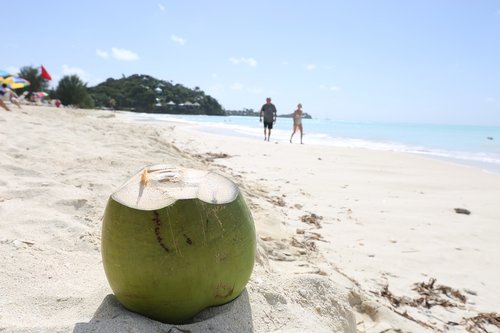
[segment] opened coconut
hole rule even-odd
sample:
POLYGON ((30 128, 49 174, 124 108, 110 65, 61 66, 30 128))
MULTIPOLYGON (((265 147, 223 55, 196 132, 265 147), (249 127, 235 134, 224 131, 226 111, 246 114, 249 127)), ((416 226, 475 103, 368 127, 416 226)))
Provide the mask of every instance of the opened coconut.
POLYGON ((171 323, 184 323, 205 308, 226 303, 234 299, 243 291, 253 269, 256 245, 255 228, 251 214, 237 185, 223 176, 211 172, 184 168, 172 168, 165 165, 154 165, 140 171, 110 196, 105 212, 102 229, 102 253, 104 269, 111 287, 118 300, 128 309, 159 321, 171 323))

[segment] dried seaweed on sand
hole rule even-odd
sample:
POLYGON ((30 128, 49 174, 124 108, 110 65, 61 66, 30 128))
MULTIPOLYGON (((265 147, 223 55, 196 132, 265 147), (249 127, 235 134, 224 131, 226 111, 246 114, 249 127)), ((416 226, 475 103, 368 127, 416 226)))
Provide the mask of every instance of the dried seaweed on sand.
MULTIPOLYGON (((435 278, 431 278, 428 283, 423 282, 417 283, 413 289, 426 298, 431 301, 435 299, 439 302, 439 294, 443 294, 451 298, 459 301, 464 305, 467 300, 465 296, 457 290, 447 286, 440 285, 434 286, 436 280, 435 278)), ((440 304, 429 304, 430 306, 425 307, 429 308, 434 305, 442 305, 440 304)), ((455 306, 453 305, 447 305, 450 306, 455 306)))
POLYGON ((275 196, 270 199, 270 201, 271 203, 277 206, 282 207, 286 206, 286 202, 284 201, 282 197, 275 196))
POLYGON ((472 333, 489 332, 487 329, 487 324, 495 327, 500 328, 500 314, 492 312, 490 313, 480 313, 474 317, 468 318, 464 318, 466 330, 472 333))
POLYGON ((293 237, 292 237, 291 241, 291 245, 295 247, 305 249, 309 251, 315 252, 317 251, 317 247, 314 241, 313 241, 309 239, 299 240, 297 238, 293 237))
MULTIPOLYGON (((432 278, 427 282, 414 283, 414 289, 420 296, 416 298, 412 298, 405 296, 395 296, 389 289, 387 285, 382 288, 380 295, 386 298, 396 308, 401 306, 422 307, 429 309, 434 306, 438 305, 444 307, 462 307, 467 301, 466 297, 459 291, 450 287, 441 285, 435 285, 436 279, 432 278)), ((500 328, 500 315, 494 312, 489 313, 480 313, 473 317, 465 318, 459 323, 453 322, 448 322, 445 324, 455 326, 460 325, 464 326, 467 332, 476 333, 487 333, 491 331, 487 330, 492 327, 500 328)), ((443 330, 413 317, 406 311, 401 312, 393 309, 394 312, 423 326, 427 327, 439 332, 443 332, 443 330)))
POLYGON ((324 218, 323 217, 315 214, 316 213, 310 213, 312 214, 304 215, 301 217, 301 221, 305 223, 314 225, 318 228, 322 228, 321 227, 320 221, 324 218))
POLYGON ((199 158, 205 161, 206 162, 214 162, 216 158, 217 159, 227 158, 231 157, 231 156, 225 153, 213 153, 209 152, 203 155, 199 154, 194 155, 194 157, 199 158))
POLYGON ((398 307, 402 305, 406 305, 414 307, 422 306, 428 309, 437 305, 444 307, 458 307, 466 302, 466 297, 459 291, 450 287, 441 285, 435 285, 436 279, 432 278, 427 283, 423 282, 415 283, 413 288, 420 296, 416 298, 412 298, 405 296, 402 297, 393 295, 389 290, 387 285, 381 290, 380 295, 388 299, 393 306, 398 307), (447 298, 442 298, 444 294, 447 298))

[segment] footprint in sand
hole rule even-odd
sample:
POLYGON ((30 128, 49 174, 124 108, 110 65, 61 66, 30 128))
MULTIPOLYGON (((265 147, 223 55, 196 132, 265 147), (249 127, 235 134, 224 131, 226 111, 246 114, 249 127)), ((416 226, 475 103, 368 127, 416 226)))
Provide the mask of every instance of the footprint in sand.
POLYGON ((40 173, 37 172, 33 170, 22 168, 18 166, 12 165, 3 165, 2 168, 4 170, 11 173, 15 176, 20 177, 40 177, 40 173))
POLYGON ((287 304, 287 302, 286 298, 282 295, 277 293, 269 292, 264 292, 262 293, 268 304, 269 304, 273 306, 277 304, 287 304))

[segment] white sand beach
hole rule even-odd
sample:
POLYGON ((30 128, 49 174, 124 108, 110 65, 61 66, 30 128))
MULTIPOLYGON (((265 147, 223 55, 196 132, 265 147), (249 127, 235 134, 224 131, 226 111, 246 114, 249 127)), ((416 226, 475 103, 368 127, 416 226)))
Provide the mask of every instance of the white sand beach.
POLYGON ((394 152, 295 144, 274 141, 268 142, 203 133, 190 124, 131 122, 118 112, 24 106, 0 115, 0 332, 387 332, 474 332, 480 324, 489 332, 500 332, 500 328, 486 322, 487 314, 500 313, 500 175, 472 167, 394 152), (242 295, 229 304, 203 311, 189 325, 168 325, 125 310, 114 297, 104 274, 100 251, 101 220, 108 198, 124 181, 147 165, 164 164, 211 170, 226 176, 239 185, 252 212, 257 230, 258 252, 253 275, 242 295), (467 210, 470 214, 456 213, 456 208, 467 210), (414 290, 416 283, 421 283, 419 290, 414 290))

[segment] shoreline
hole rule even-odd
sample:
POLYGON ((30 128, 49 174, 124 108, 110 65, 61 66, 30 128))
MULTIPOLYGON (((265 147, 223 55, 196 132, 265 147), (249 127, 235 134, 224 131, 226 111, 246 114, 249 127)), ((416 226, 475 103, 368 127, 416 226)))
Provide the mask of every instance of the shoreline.
POLYGON ((254 272, 245 292, 234 302, 203 312, 195 323, 176 326, 195 331, 288 332, 312 331, 317 332, 378 332, 389 329, 411 332, 430 332, 437 329, 447 329, 451 332, 464 332, 464 324, 454 325, 475 314, 495 311, 498 307, 495 291, 500 289, 500 260, 497 256, 500 213, 496 198, 500 197, 500 175, 486 173, 478 169, 403 153, 271 142, 242 138, 228 140, 225 136, 200 132, 195 126, 176 123, 126 122, 112 112, 25 106, 22 110, 0 114, 1 140, 0 244, 0 288, 6 292, 0 300, 0 327, 9 332, 67 331, 78 332, 149 331, 168 330, 172 325, 158 323, 125 310, 114 299, 103 272, 100 256, 100 221, 108 196, 131 175, 149 164, 168 164, 207 169, 229 177, 239 185, 252 212, 257 230, 258 250, 254 272), (467 301, 459 307, 394 306, 382 293, 385 285, 394 296, 415 298, 414 284, 432 279, 467 296, 467 301), (457 214, 455 208, 468 209, 471 215, 457 214), (398 314, 406 311, 410 319, 398 314))
MULTIPOLYGON (((449 150, 427 147, 414 146, 404 143, 393 141, 380 141, 347 137, 332 137, 331 135, 323 133, 310 133, 306 125, 304 136, 305 144, 318 145, 330 147, 367 149, 377 151, 387 151, 412 154, 426 157, 437 160, 448 161, 461 165, 477 167, 489 172, 500 174, 500 163, 491 161, 484 160, 487 153, 481 152, 472 152, 453 150, 449 150)), ((260 139, 262 130, 258 118, 253 126, 237 124, 230 121, 219 122, 203 121, 188 119, 183 119, 183 115, 166 115, 169 119, 156 118, 151 114, 133 113, 127 112, 123 113, 119 111, 110 111, 116 112, 119 116, 129 120, 141 122, 177 122, 190 124, 197 127, 200 131, 211 134, 219 134, 231 137, 242 137, 250 139, 260 139), (147 119, 140 120, 141 115, 147 119)), ((273 135, 278 142, 287 144, 291 133, 291 123, 288 118, 290 130, 279 128, 273 130, 273 135)), ((188 118, 194 118, 197 116, 185 115, 188 118)), ((208 120, 211 116, 206 116, 208 120)), ((230 120, 230 116, 225 117, 230 120)), ((256 118, 254 117, 244 117, 247 118, 256 118)))

